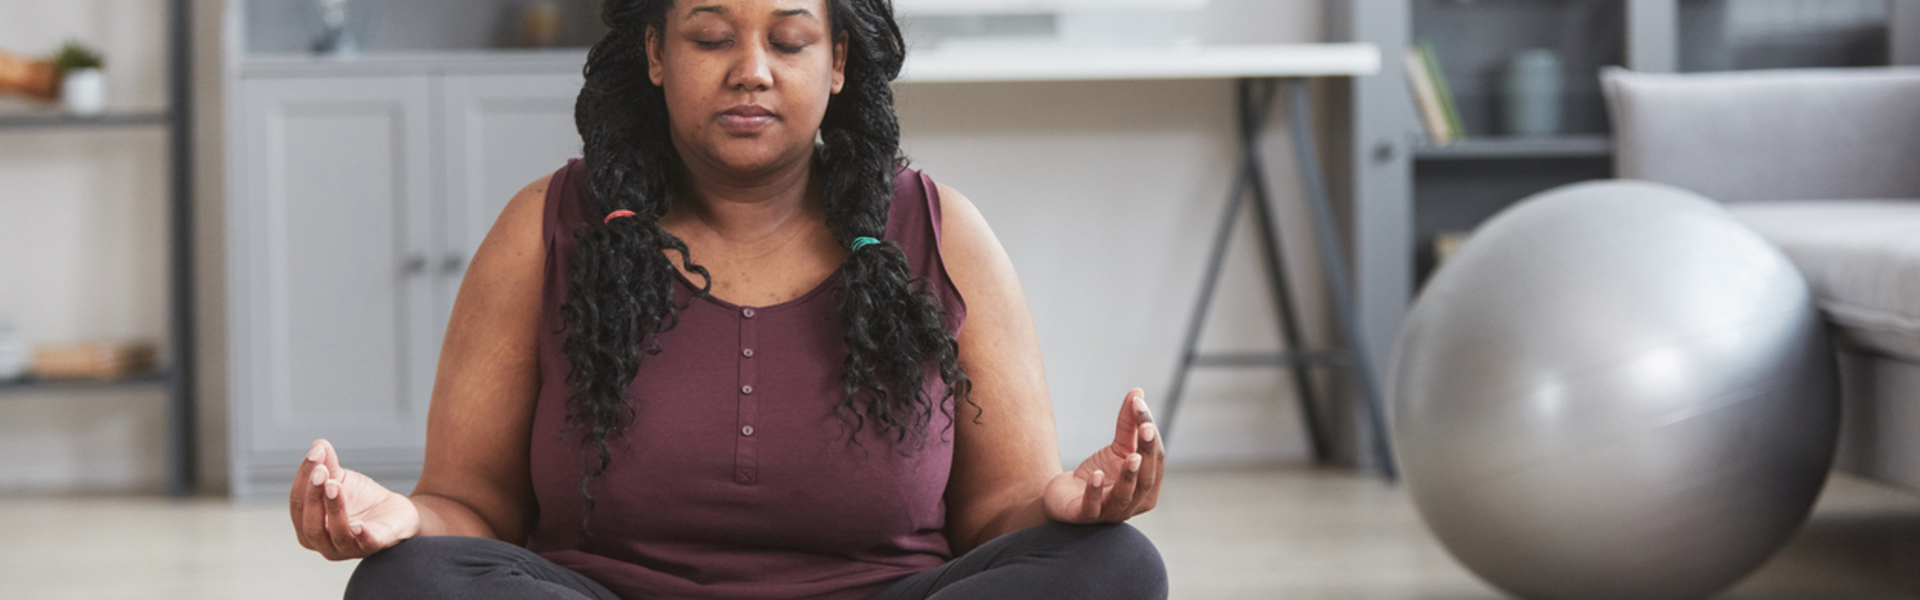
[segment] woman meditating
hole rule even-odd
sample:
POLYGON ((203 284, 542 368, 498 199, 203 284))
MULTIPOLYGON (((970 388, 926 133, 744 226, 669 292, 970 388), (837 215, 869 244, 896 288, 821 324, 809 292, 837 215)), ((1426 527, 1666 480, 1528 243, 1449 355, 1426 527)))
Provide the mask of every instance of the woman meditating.
POLYGON ((323 439, 301 463, 290 494, 292 518, 301 544, 332 560, 363 558, 345 592, 349 598, 886 598, 1165 598, 1167 582, 1160 556, 1144 535, 1122 522, 1155 506, 1165 458, 1160 438, 1139 389, 1121 400, 1112 443, 1063 473, 1035 331, 1011 262, 969 199, 903 164, 889 83, 900 71, 905 46, 887 0, 607 0, 604 16, 612 32, 590 51, 576 113, 584 157, 529 185, 510 201, 475 256, 457 296, 433 391, 424 468, 411 496, 400 495, 347 468, 323 439))

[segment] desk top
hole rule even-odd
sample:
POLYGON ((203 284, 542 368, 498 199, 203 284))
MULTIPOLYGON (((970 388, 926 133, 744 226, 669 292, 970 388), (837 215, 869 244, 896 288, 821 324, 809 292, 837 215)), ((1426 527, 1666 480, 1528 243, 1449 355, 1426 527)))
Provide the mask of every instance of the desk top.
MULTIPOLYGON (((1009 43, 996 42, 909 49, 899 83, 1207 79, 1262 77, 1358 76, 1377 73, 1382 65, 1378 48, 1371 44, 1302 44, 1134 47, 1082 45, 1060 42, 1009 43)), ((295 55, 251 55, 237 65, 241 77, 353 76, 458 73, 557 73, 578 76, 586 55, 584 49, 499 51, 370 53, 349 59, 295 55)))
POLYGON ((1374 44, 1352 43, 1137 47, 1075 45, 1066 43, 994 43, 909 50, 899 82, 967 82, 1204 79, 1263 77, 1353 76, 1374 74, 1380 70, 1380 52, 1374 44))

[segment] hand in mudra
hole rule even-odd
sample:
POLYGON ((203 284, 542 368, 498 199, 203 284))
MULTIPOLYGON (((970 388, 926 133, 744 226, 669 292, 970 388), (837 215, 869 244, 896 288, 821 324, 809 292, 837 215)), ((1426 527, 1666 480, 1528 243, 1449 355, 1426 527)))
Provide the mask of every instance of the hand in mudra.
POLYGON ((363 558, 415 535, 419 531, 420 515, 411 500, 403 495, 390 491, 363 474, 342 468, 334 448, 324 440, 318 440, 298 470, 290 495, 290 510, 296 532, 303 547, 314 550, 330 560, 363 558))
POLYGON ((1166 456, 1158 430, 1144 401, 1144 392, 1136 387, 1126 395, 1118 419, 1114 441, 1085 460, 1073 471, 1061 473, 1049 482, 1042 497, 1047 517, 1057 521, 1072 523, 1120 522, 1152 509, 1156 504, 1166 456))

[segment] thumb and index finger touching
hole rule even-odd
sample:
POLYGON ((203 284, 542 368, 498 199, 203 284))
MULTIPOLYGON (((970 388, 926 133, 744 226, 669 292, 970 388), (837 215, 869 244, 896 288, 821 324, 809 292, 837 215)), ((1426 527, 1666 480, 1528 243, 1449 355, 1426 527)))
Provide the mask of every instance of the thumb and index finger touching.
MULTIPOLYGON (((328 482, 345 482, 345 470, 341 467, 338 454, 328 441, 321 439, 314 442, 307 454, 303 456, 290 491, 289 502, 290 513, 297 529, 314 517, 315 513, 324 514, 323 496, 324 485, 328 482), (323 477, 321 481, 316 482, 314 477, 323 477)), ((314 547, 316 540, 309 540, 302 535, 303 546, 314 547)))
MULTIPOLYGON (((1120 459, 1126 459, 1132 454, 1139 452, 1143 434, 1142 426, 1152 424, 1153 420, 1144 399, 1144 391, 1140 388, 1135 388, 1129 391, 1122 403, 1116 423, 1115 436, 1110 448, 1120 459)), ((1157 437, 1157 426, 1149 428, 1145 435, 1157 437)))
POLYGON ((342 471, 338 459, 331 446, 323 439, 315 441, 297 469, 293 485, 290 491, 290 509, 295 520, 299 520, 308 496, 311 479, 317 469, 324 468, 325 476, 330 479, 337 479, 342 471))

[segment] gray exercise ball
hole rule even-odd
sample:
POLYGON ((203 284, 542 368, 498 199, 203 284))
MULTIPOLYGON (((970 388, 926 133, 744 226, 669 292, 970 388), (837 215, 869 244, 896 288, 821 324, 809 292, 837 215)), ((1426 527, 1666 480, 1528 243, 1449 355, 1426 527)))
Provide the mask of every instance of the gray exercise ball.
POLYGON ((1804 521, 1828 474, 1837 441, 1838 395, 1833 349, 1804 279, 1780 252, 1707 198, 1674 187, 1634 181, 1603 181, 1561 187, 1532 196, 1486 221, 1436 272, 1408 314, 1391 366, 1392 436, 1412 500, 1431 531, 1462 564, 1497 586, 1527 598, 1699 598, 1734 583, 1774 553, 1804 521))

